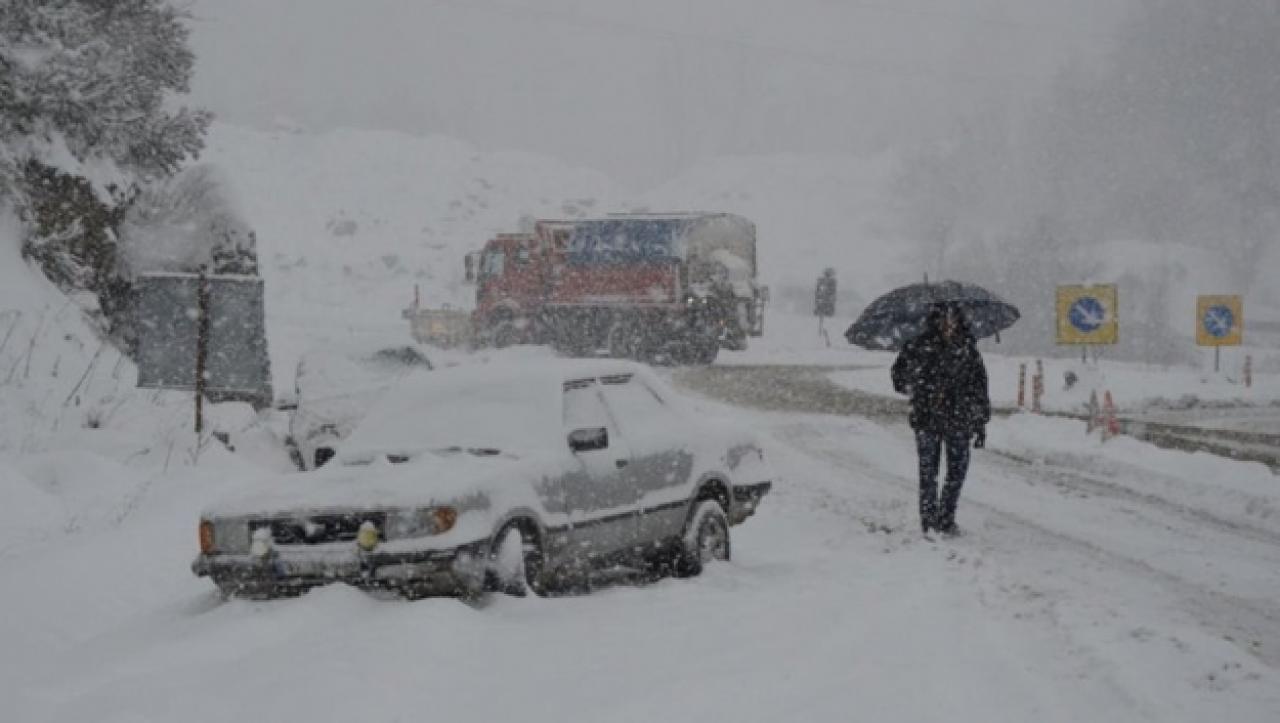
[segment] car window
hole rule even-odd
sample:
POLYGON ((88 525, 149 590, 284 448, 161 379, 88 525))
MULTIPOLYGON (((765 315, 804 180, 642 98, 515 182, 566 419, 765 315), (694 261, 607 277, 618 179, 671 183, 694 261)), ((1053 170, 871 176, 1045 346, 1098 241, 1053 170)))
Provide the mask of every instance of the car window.
POLYGON ((616 426, 601 397, 600 386, 594 379, 566 383, 564 393, 564 423, 566 432, 579 429, 604 427, 609 430, 611 437, 616 434, 616 426))
POLYGON ((633 446, 633 450, 640 451, 639 447, 662 447, 674 431, 673 422, 677 421, 669 407, 656 392, 640 379, 628 375, 623 377, 603 378, 601 389, 608 407, 622 432, 633 446))

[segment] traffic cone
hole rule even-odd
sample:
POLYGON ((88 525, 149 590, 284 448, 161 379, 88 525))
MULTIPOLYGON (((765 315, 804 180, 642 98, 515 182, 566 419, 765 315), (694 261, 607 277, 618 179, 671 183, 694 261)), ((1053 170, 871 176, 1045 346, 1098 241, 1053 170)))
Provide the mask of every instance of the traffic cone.
POLYGON ((1104 440, 1108 439, 1119 434, 1119 426, 1115 407, 1112 396, 1109 390, 1106 390, 1104 394, 1103 412, 1105 419, 1105 423, 1103 437, 1104 440))

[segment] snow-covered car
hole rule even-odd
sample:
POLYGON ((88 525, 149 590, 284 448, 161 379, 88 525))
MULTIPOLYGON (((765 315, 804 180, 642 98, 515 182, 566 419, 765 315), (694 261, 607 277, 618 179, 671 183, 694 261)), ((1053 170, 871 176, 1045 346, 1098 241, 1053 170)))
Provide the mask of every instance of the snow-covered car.
POLYGON ((704 420, 646 367, 631 362, 558 360, 469 366, 416 374, 388 392, 344 443, 333 463, 315 472, 286 475, 264 483, 247 497, 206 510, 199 524, 200 551, 192 571, 211 578, 224 593, 256 597, 289 594, 334 581, 399 591, 407 595, 470 595, 489 589, 538 592, 581 577, 596 565, 638 561, 680 575, 696 575, 708 560, 730 558, 730 527, 751 517, 773 480, 753 435, 704 420))
POLYGON ((295 371, 294 407, 289 422, 289 441, 295 461, 300 469, 311 470, 321 467, 333 457, 338 446, 353 430, 369 409, 386 390, 414 371, 433 368, 429 359, 414 347, 404 345, 375 347, 352 344, 345 346, 328 345, 301 356, 295 371))

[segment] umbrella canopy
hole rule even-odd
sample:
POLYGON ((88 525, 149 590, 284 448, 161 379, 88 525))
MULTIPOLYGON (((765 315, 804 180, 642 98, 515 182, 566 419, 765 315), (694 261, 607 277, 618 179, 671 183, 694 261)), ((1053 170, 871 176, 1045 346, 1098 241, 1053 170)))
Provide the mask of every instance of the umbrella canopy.
POLYGON ((982 338, 997 334, 1017 321, 1020 316, 1018 309, 991 292, 979 286, 952 281, 943 281, 936 283, 924 282, 901 287, 881 296, 871 303, 845 333, 846 339, 852 344, 873 350, 900 350, 906 342, 918 336, 924 329, 927 316, 932 304, 949 301, 962 309, 976 338, 982 338))

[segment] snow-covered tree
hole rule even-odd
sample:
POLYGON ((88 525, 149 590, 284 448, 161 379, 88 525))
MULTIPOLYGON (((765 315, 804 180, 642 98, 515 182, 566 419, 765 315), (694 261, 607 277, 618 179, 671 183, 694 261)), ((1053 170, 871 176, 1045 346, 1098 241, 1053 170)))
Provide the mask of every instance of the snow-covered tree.
POLYGON ((90 180, 97 192, 171 174, 201 150, 210 115, 206 111, 166 107, 170 95, 187 93, 194 60, 182 14, 165 0, 6 0, 0 7, 0 142, 4 192, 21 195, 22 164, 31 161, 90 180))
POLYGON ((176 106, 173 97, 188 92, 194 61, 182 12, 165 0, 3 0, 0 4, 0 208, 7 207, 25 221, 29 232, 23 251, 62 287, 95 292, 109 314, 114 303, 107 297, 118 291, 116 231, 128 203, 148 184, 177 172, 185 160, 199 155, 211 116, 207 111, 176 106))
POLYGON ((216 167, 202 163, 186 169, 165 182, 153 184, 132 201, 120 224, 120 248, 119 269, 128 277, 148 271, 194 272, 202 269, 212 273, 253 275, 257 273, 256 236, 230 195, 229 187, 216 167))

